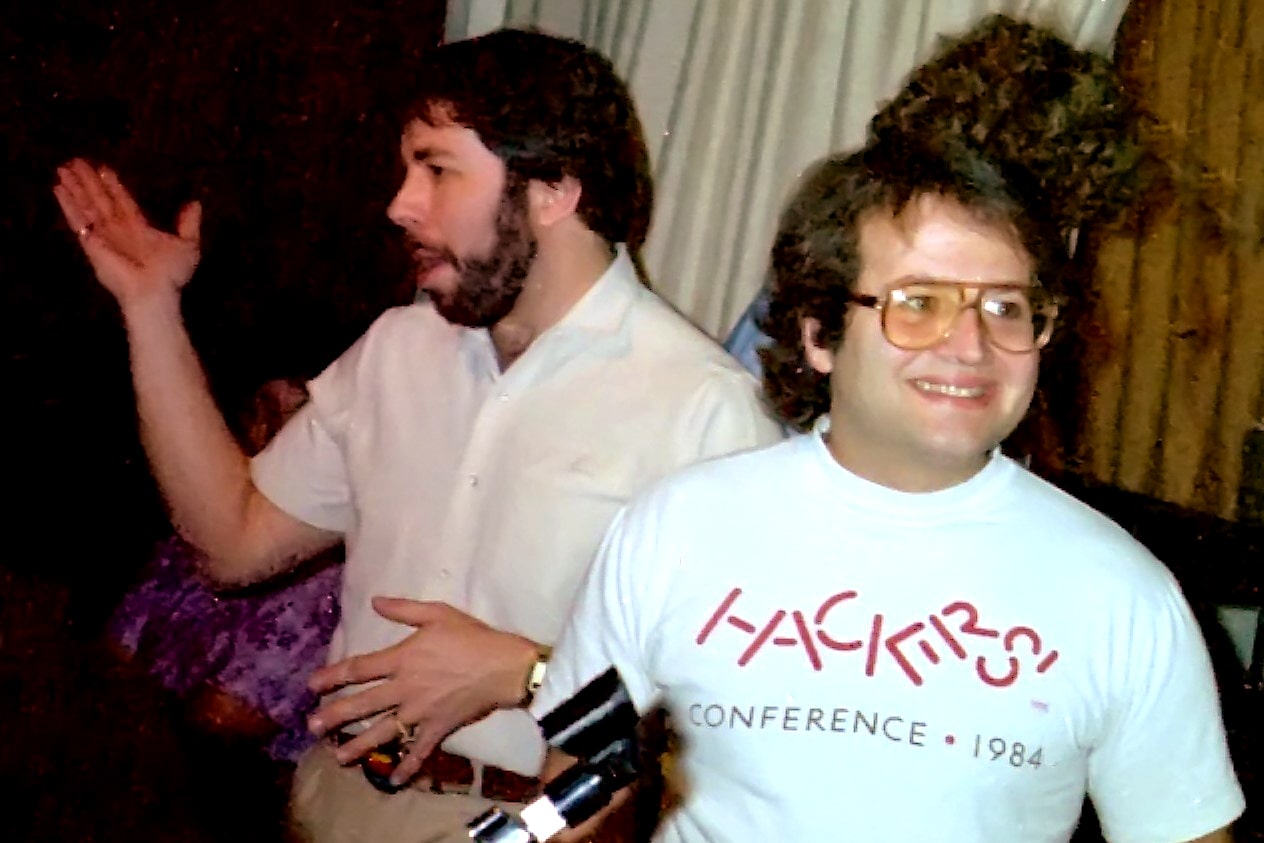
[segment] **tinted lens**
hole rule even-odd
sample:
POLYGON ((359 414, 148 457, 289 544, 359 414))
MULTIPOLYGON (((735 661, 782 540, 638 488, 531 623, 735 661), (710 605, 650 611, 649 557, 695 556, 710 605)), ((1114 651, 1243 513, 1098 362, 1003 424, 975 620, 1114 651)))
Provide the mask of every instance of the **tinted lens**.
POLYGON ((883 311, 884 328, 889 341, 898 347, 915 350, 928 347, 938 342, 949 330, 960 306, 960 295, 954 287, 943 285, 925 285, 913 284, 894 289, 889 292, 883 311))
POLYGON ((1012 351, 1030 351, 1044 346, 1050 337, 1057 308, 1051 297, 1040 287, 998 287, 985 290, 980 303, 980 311, 992 341, 1000 348, 1012 351))
POLYGON ((1028 288, 1007 287, 987 289, 981 293, 980 312, 992 341, 1000 348, 1015 351, 1026 351, 1034 348, 1037 335, 1034 319, 1033 303, 1030 295, 1032 291, 1028 288))
MULTIPOLYGON (((888 340, 899 348, 918 350, 933 346, 949 335, 965 304, 967 287, 952 283, 908 284, 890 291, 883 305, 883 325, 888 340)), ((1024 352, 1043 347, 1050 337, 1057 308, 1051 297, 1041 288, 1022 285, 1000 285, 980 288, 977 308, 987 335, 994 345, 1007 351, 1024 352)))

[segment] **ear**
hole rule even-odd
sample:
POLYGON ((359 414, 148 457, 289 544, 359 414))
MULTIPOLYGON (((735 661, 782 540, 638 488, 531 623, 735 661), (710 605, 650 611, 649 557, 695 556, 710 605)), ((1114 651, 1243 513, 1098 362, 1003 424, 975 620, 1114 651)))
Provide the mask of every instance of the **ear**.
POLYGON ((575 214, 583 190, 579 180, 571 176, 564 176, 554 183, 533 179, 528 183, 529 204, 534 222, 540 227, 549 227, 575 214))
POLYGON ((818 338, 821 327, 819 320, 806 316, 801 322, 801 337, 806 362, 817 372, 826 375, 831 374, 834 367, 834 352, 819 343, 818 338))

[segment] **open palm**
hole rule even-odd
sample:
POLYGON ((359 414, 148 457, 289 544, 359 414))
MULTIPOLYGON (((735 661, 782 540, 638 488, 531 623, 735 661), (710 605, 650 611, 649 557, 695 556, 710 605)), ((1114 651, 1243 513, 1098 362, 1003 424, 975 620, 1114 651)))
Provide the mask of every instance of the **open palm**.
POLYGON ((107 168, 96 169, 81 159, 75 159, 58 168, 59 181, 54 188, 54 194, 70 227, 78 234, 78 241, 101 283, 123 306, 156 295, 169 294, 179 290, 191 278, 200 258, 201 205, 193 201, 181 209, 174 234, 160 230, 148 222, 131 195, 123 186, 114 172, 107 168))

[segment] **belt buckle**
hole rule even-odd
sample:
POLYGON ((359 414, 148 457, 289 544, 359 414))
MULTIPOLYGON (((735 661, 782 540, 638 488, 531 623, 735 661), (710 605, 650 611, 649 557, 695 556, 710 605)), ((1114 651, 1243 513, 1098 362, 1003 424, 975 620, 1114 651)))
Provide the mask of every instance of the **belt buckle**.
POLYGON ((391 775, 403 760, 404 748, 399 739, 394 739, 373 749, 361 759, 360 765, 366 780, 376 789, 389 795, 393 794, 404 788, 406 784, 394 785, 390 780, 391 775))
MULTIPOLYGON (((401 741, 396 738, 369 751, 360 761, 361 770, 368 783, 381 792, 392 796, 407 785, 395 785, 391 783, 390 776, 403 760, 404 747, 401 741)), ((354 734, 340 730, 332 735, 335 745, 340 746, 355 738, 354 734)))

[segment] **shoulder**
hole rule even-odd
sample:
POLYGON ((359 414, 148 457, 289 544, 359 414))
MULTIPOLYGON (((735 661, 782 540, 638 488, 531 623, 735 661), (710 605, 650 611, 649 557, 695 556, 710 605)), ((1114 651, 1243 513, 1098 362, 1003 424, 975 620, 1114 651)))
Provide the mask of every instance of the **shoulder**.
POLYGON ((594 567, 594 576, 604 587, 629 598, 633 606, 662 607, 677 599, 690 600, 697 591, 693 584, 721 566, 741 560, 750 529, 768 529, 768 513, 774 510, 774 503, 795 495, 795 474, 802 470, 796 459, 798 450, 792 441, 696 463, 655 483, 629 501, 614 518, 594 567), (692 564, 681 567, 686 558, 692 564))
POLYGON ((1071 544, 1101 547, 1149 556, 1149 552, 1113 520, 1062 489, 1022 468, 1015 465, 1007 498, 1008 506, 1019 513, 1022 520, 1031 524, 1047 524, 1042 530, 1057 530, 1071 544))
POLYGON ((712 418, 716 413, 739 412, 757 420, 760 430, 757 442, 770 442, 780 438, 780 428, 766 408, 757 379, 717 342, 653 292, 642 288, 634 299, 627 320, 629 375, 652 379, 653 391, 648 395, 658 403, 669 403, 676 408, 678 421, 687 426, 712 418))
POLYGON ((644 520, 675 522, 695 526, 717 519, 725 522, 737 513, 760 508, 765 501, 782 499, 801 485, 804 462, 803 436, 796 437, 762 447, 707 459, 684 468, 656 483, 634 498, 628 506, 628 518, 633 521, 644 520))
POLYGON ((348 385, 354 382, 367 383, 386 377, 395 377, 415 368, 417 359, 433 359, 451 349, 453 353, 458 346, 461 329, 448 323, 428 304, 412 304, 391 308, 380 315, 360 338, 334 361, 312 384, 314 398, 318 398, 321 391, 330 392, 339 384, 348 385))
POLYGON ((1128 604, 1155 600, 1166 603, 1179 593, 1179 587, 1167 567, 1147 548, 1111 518, 1049 482, 1021 469, 1016 469, 1006 505, 1013 514, 1013 521, 1037 555, 1056 557, 1056 563, 1063 576, 1078 579, 1102 598, 1113 598, 1128 604))
POLYGON ((634 296, 629 312, 629 324, 634 353, 645 358, 660 361, 675 361, 684 364, 686 372, 701 376, 706 375, 726 377, 746 382, 753 382, 753 376, 714 339, 703 331, 669 303, 648 289, 640 288, 634 296))
POLYGON ((417 343, 441 344, 456 341, 462 329, 445 321, 429 303, 416 303, 391 308, 382 313, 372 324, 357 344, 363 344, 375 350, 385 350, 417 343))
POLYGON ((328 431, 346 430, 353 416, 380 411, 385 396, 413 394, 444 394, 446 380, 456 368, 449 362, 456 359, 461 345, 460 330, 442 319, 429 304, 414 304, 390 309, 381 314, 355 342, 309 383, 310 401, 306 411, 314 414, 328 431), (434 365, 418 366, 420 359, 434 365))

